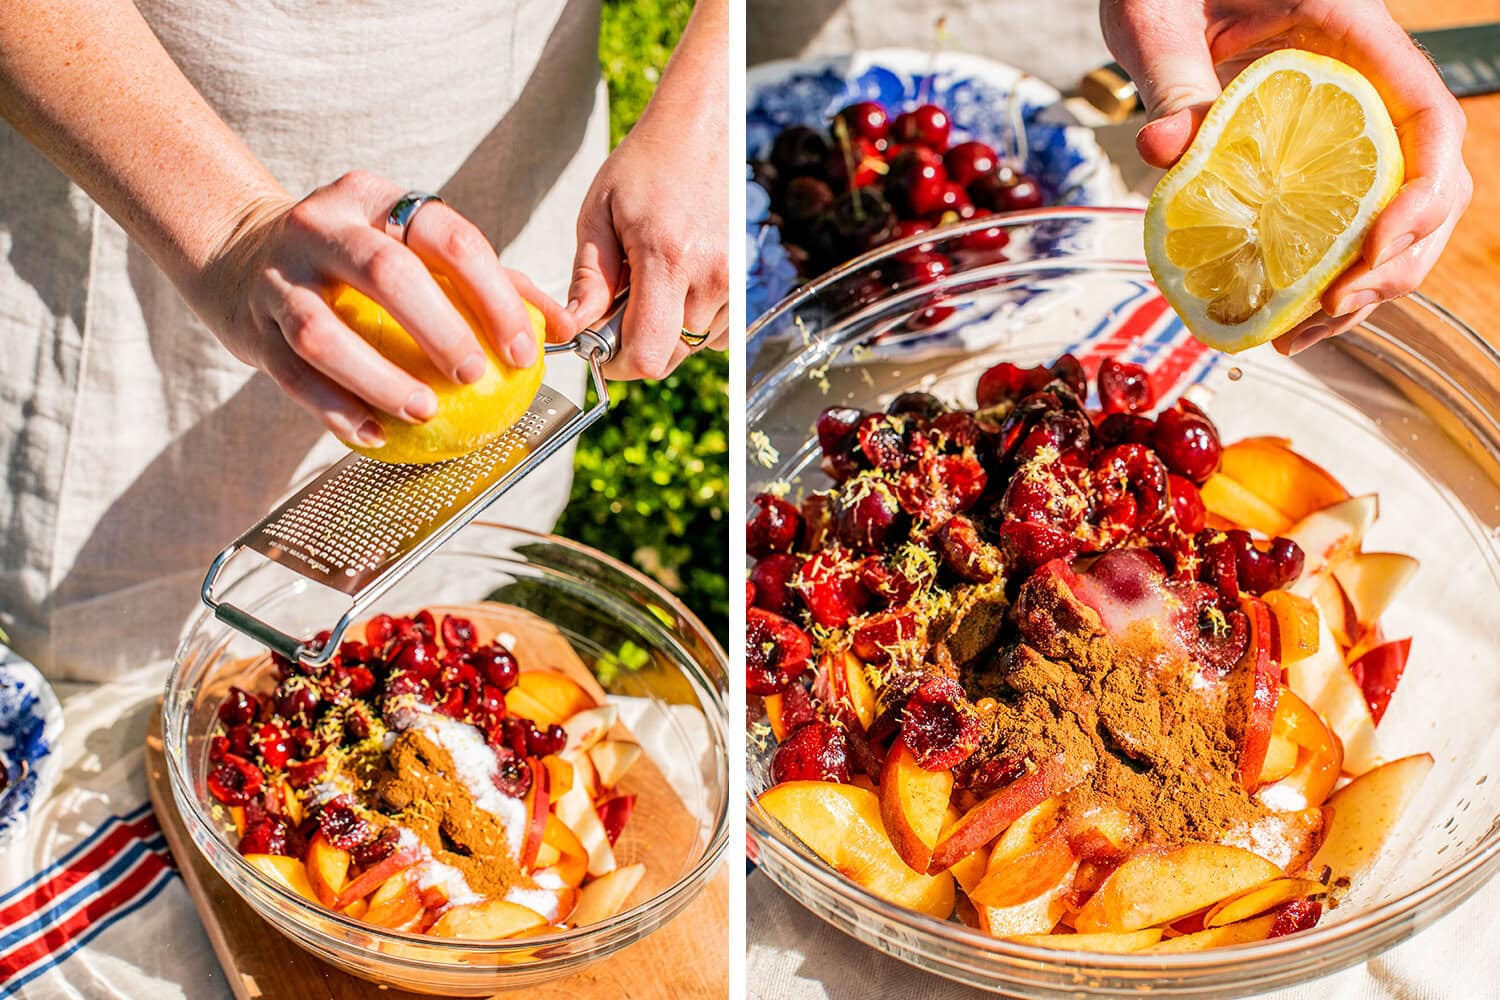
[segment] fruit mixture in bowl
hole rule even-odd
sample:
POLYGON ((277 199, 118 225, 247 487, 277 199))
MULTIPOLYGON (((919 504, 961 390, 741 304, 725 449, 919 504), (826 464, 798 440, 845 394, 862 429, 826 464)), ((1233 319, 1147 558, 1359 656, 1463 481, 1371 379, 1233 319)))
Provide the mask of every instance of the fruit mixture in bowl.
POLYGON ((642 865, 617 866, 612 847, 632 813, 636 797, 615 790, 642 750, 618 722, 618 709, 553 663, 518 663, 513 635, 483 636, 470 618, 424 610, 410 617, 377 616, 362 626, 362 640, 345 640, 329 665, 315 670, 273 654, 263 685, 254 692, 231 686, 219 705, 209 748, 207 787, 217 817, 247 860, 264 875, 316 904, 379 927, 449 938, 500 940, 597 923, 622 909, 645 873, 642 865))
MULTIPOLYGON (((791 124, 780 132, 765 159, 751 162, 751 175, 770 195, 770 223, 778 228, 786 254, 803 279, 817 275, 878 246, 952 222, 1041 207, 1049 200, 1038 180, 1028 175, 1015 156, 1005 156, 983 141, 971 140, 950 144, 950 120, 944 108, 927 102, 898 113, 872 101, 859 101, 839 110, 826 129, 791 124)), ((965 241, 966 250, 998 252, 1007 242, 1007 232, 999 226, 971 234, 965 241)), ((916 276, 928 262, 913 254, 907 262, 916 276)))
POLYGON ((834 868, 878 898, 1021 943, 1083 950, 1177 952, 1263 940, 1312 927, 1372 860, 1433 763, 1430 754, 1382 761, 1375 732, 1405 667, 1410 640, 1386 641, 1379 618, 1417 566, 1404 554, 1363 551, 1362 540, 1378 514, 1375 496, 1351 497, 1331 475, 1276 437, 1223 443, 1210 416, 1186 397, 1161 406, 1144 368, 1105 357, 1092 379, 1073 356, 1034 369, 1001 362, 979 378, 975 408, 954 408, 925 393, 902 393, 881 412, 832 406, 817 420, 823 470, 835 485, 792 502, 785 487, 755 496, 746 538, 753 565, 747 591, 747 688, 764 709, 749 733, 753 749, 769 751, 769 775, 757 805, 834 868))

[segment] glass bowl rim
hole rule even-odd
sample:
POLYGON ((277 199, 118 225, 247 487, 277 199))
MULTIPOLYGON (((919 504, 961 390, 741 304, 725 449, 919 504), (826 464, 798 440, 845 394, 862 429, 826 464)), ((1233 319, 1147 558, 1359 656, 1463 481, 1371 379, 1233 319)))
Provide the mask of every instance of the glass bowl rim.
MULTIPOLYGON (((832 869, 766 815, 748 785, 746 789, 747 832, 758 847, 847 904, 913 930, 928 940, 965 946, 986 957, 1052 964, 1079 964, 1097 973, 1212 972, 1282 959, 1305 950, 1349 942, 1395 922, 1430 900, 1439 899, 1442 905, 1433 918, 1445 914, 1475 892, 1500 870, 1500 822, 1448 867, 1406 893, 1334 924, 1323 924, 1284 938, 1168 955, 1118 954, 1025 945, 990 936, 951 920, 940 920, 881 899, 832 869)), ((939 227, 879 246, 807 282, 755 320, 747 330, 747 342, 790 315, 830 287, 877 262, 927 244, 936 243, 1000 224, 1008 228, 1057 220, 1101 221, 1143 219, 1146 209, 1133 206, 1053 207, 989 216, 939 227)), ((1073 270, 1102 267, 1137 270, 1150 277, 1143 255, 1131 258, 1096 256, 1086 253, 1005 262, 999 266, 1016 275, 1040 264, 1073 270)), ((1464 321, 1420 292, 1406 296, 1492 365, 1500 367, 1500 354, 1464 321)), ((746 407, 755 409, 772 386, 772 376, 795 361, 795 352, 760 374, 750 387, 746 407)), ((1447 374, 1433 367, 1432 371, 1452 386, 1447 374)), ((961 283, 962 270, 953 276, 961 283)))
MULTIPOLYGON (((697 896, 721 860, 729 839, 728 823, 732 796, 727 780, 722 805, 714 819, 712 832, 697 863, 673 883, 654 896, 597 923, 551 934, 494 941, 444 938, 378 927, 314 903, 265 876, 230 846, 235 878, 210 867, 241 896, 250 894, 243 881, 297 909, 336 927, 368 936, 377 944, 361 946, 359 950, 407 965, 428 963, 430 958, 408 954, 393 955, 380 949, 379 944, 415 945, 437 952, 449 950, 499 955, 583 942, 649 922, 659 913, 697 896)), ((641 587, 691 625, 703 640, 728 687, 728 658, 715 637, 690 609, 654 580, 617 559, 572 539, 514 526, 480 517, 469 526, 502 530, 563 547, 613 569, 641 587)), ((163 737, 169 780, 179 811, 184 802, 190 807, 183 819, 190 829, 196 824, 213 834, 213 826, 201 811, 187 783, 179 757, 185 751, 173 737, 174 728, 163 719, 163 737)), ((724 691, 696 661, 689 660, 709 701, 704 718, 719 719, 719 724, 709 723, 710 749, 717 749, 727 774, 728 720, 724 691)), ((201 631, 218 621, 208 608, 200 607, 185 629, 163 691, 169 694, 179 686, 189 645, 201 631)), ((485 971, 525 970, 524 962, 501 967, 477 966, 485 971)), ((328 933, 310 924, 303 925, 321 935, 328 933)), ((204 854, 195 837, 190 837, 200 854, 204 854)), ((256 566, 247 576, 264 567, 256 566)))

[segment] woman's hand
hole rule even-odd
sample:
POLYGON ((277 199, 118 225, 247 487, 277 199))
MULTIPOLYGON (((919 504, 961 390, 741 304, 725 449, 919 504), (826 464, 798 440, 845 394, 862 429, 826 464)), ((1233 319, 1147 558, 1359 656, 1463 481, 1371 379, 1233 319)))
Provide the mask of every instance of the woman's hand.
POLYGON ((584 201, 578 220, 578 243, 568 308, 580 328, 605 314, 616 291, 628 283, 630 290, 619 352, 607 370, 613 378, 660 378, 670 373, 692 351, 682 339, 682 330, 711 333, 708 345, 721 350, 727 343, 728 318, 727 81, 727 3, 723 0, 700 0, 647 110, 603 166, 584 201))
POLYGON ((190 301, 236 357, 268 373, 280 388, 341 439, 374 448, 385 440, 372 408, 417 424, 433 416, 439 403, 431 388, 390 361, 336 317, 325 298, 329 289, 347 283, 383 306, 413 336, 437 370, 458 384, 474 383, 484 374, 485 361, 473 331, 432 276, 445 275, 503 361, 521 368, 534 362, 537 349, 523 298, 542 310, 554 335, 571 331, 572 319, 520 274, 501 268, 493 247, 476 227, 447 205, 429 201, 410 219, 405 244, 385 233, 385 218, 404 190, 386 179, 355 171, 297 201, 289 199, 260 203, 188 288, 190 301))
POLYGON ((1413 291, 1431 270, 1470 199, 1473 184, 1461 158, 1465 116, 1430 62, 1376 0, 1101 0, 1101 18, 1106 42, 1140 89, 1150 121, 1136 137, 1140 155, 1154 166, 1169 167, 1185 153, 1210 103, 1220 94, 1221 86, 1261 54, 1292 46, 1344 60, 1371 80, 1390 111, 1402 145, 1406 169, 1405 185, 1375 221, 1363 244, 1361 257, 1323 292, 1320 311, 1275 342, 1279 350, 1290 354, 1357 325, 1381 302, 1413 291))

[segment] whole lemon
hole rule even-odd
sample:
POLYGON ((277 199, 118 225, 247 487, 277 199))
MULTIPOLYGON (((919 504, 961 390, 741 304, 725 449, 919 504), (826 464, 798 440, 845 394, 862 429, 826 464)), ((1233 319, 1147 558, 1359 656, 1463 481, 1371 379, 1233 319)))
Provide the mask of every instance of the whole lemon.
POLYGON ((543 346, 546 320, 538 309, 526 302, 537 344, 536 361, 522 370, 510 366, 498 358, 473 313, 459 300, 446 278, 437 278, 452 303, 474 331, 488 363, 482 378, 466 386, 451 381, 435 368, 417 342, 384 308, 352 287, 345 286, 332 297, 331 306, 338 317, 388 359, 431 387, 439 400, 436 415, 418 426, 383 413, 376 413, 387 442, 378 448, 350 447, 362 455, 388 463, 435 463, 468 454, 511 427, 527 411, 542 382, 545 366, 543 346))

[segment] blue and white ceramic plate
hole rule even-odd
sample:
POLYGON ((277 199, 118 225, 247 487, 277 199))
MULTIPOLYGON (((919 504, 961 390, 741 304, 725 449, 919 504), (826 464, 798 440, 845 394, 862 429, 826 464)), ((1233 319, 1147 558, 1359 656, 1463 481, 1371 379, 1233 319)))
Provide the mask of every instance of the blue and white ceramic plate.
POLYGON ((22 830, 30 807, 46 798, 55 782, 60 762, 55 750, 63 728, 62 710, 51 688, 36 668, 6 648, 0 645, 0 769, 4 774, 4 786, 0 790, 0 849, 22 830))
MULTIPOLYGON (((1047 84, 1011 66, 963 53, 881 49, 842 56, 768 63, 752 68, 747 75, 747 155, 753 159, 765 157, 781 130, 794 123, 823 128, 839 109, 857 100, 876 100, 894 114, 922 103, 935 103, 949 113, 954 144, 974 138, 1003 151, 1025 149, 1027 172, 1039 180, 1049 205, 1108 205, 1121 203, 1126 194, 1122 182, 1090 129, 1077 124, 1061 102, 1061 95, 1047 84), (1017 111, 1024 124, 1024 146, 1019 142, 1011 123, 1017 111)), ((747 167, 747 318, 752 322, 794 288, 799 278, 781 247, 777 230, 766 224, 770 195, 750 178, 747 167)))

